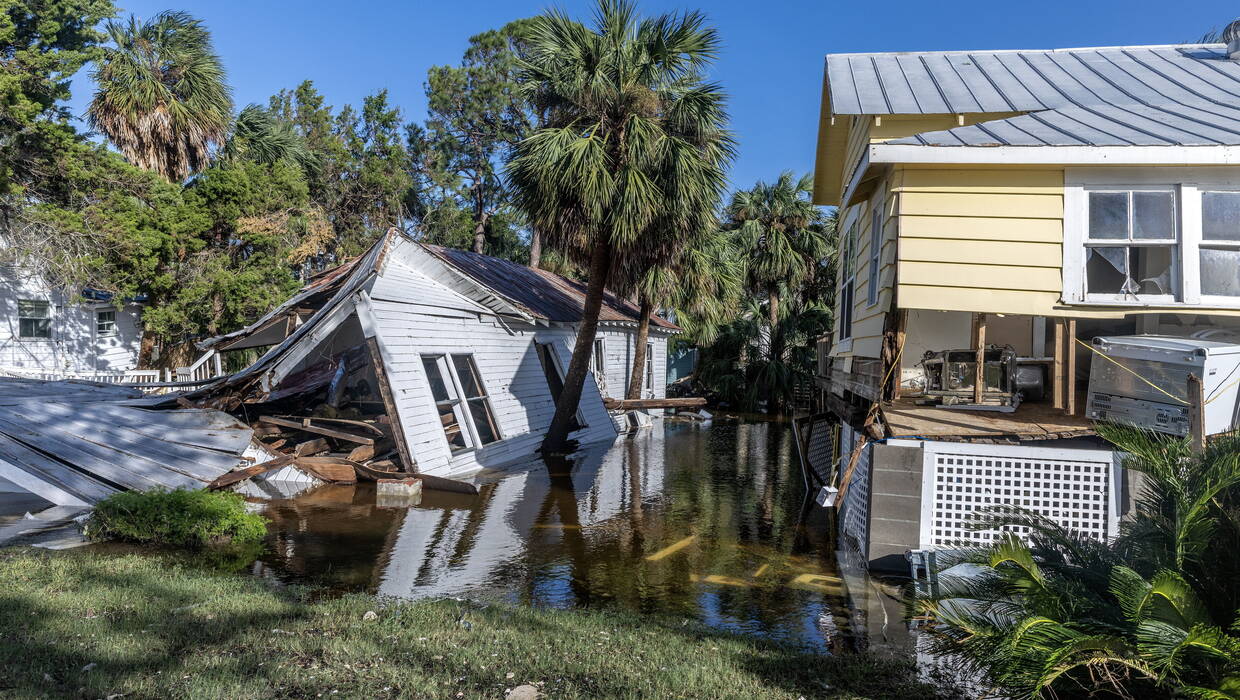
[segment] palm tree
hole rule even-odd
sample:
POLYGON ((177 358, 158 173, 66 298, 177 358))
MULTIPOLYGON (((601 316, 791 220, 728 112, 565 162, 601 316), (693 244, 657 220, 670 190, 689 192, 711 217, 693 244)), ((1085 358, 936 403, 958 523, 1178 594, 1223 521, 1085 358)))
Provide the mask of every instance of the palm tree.
MULTIPOLYGON (((735 193, 726 213, 737 233, 739 246, 748 253, 747 282, 755 292, 766 295, 768 304, 769 355, 773 363, 783 356, 784 339, 779 332, 781 295, 787 290, 797 289, 812 277, 820 262, 829 252, 829 244, 822 212, 811 200, 812 176, 806 175, 798 179, 790 172, 783 172, 773 185, 759 181, 752 189, 735 193)), ((772 390, 770 398, 774 404, 775 394, 772 390)))
POLYGON ((718 229, 711 229, 699 237, 668 264, 649 266, 636 284, 641 312, 636 345, 626 397, 630 400, 640 398, 646 360, 646 346, 651 318, 656 306, 671 308, 679 325, 688 326, 694 344, 712 343, 723 320, 734 311, 741 296, 744 272, 744 261, 737 253, 726 233, 718 229))
POLYGON ((640 20, 633 5, 625 0, 600 0, 591 29, 554 10, 533 19, 529 27, 519 80, 523 95, 544 119, 542 127, 518 144, 508 170, 517 203, 548 245, 587 268, 588 284, 582 322, 554 417, 543 442, 544 453, 561 449, 576 411, 589 364, 603 294, 615 269, 618 281, 636 278, 626 268, 672 257, 681 242, 713 224, 715 208, 726 184, 724 170, 733 155, 733 140, 726 128, 725 96, 718 85, 706 82, 701 73, 717 54, 719 39, 697 11, 640 20))
POLYGON ((284 160, 308 170, 316 165, 316 157, 292 122, 280 118, 256 104, 250 104, 240 111, 222 152, 226 159, 245 159, 268 165, 284 160))
POLYGON ((1142 474, 1145 482, 1130 520, 1115 543, 1101 543, 1021 509, 989 513, 978 527, 1027 527, 1028 543, 1007 532, 990 548, 965 550, 958 558, 963 564, 940 572, 937 590, 920 592, 913 604, 915 613, 929 620, 938 652, 956 656, 1010 697, 1183 697, 1228 699, 1240 697, 1240 552, 1240 438, 1219 439, 1203 457, 1191 454, 1188 441, 1114 426, 1101 426, 1100 433, 1129 456, 1124 465, 1142 474))
POLYGON ((88 110, 91 126, 104 134, 133 165, 159 173, 172 182, 179 182, 209 164, 211 145, 223 143, 232 121, 232 101, 221 62, 213 51, 209 32, 200 21, 183 12, 163 12, 145 24, 132 17, 125 23, 109 22, 106 29, 114 46, 105 48, 93 75, 98 88, 88 110))

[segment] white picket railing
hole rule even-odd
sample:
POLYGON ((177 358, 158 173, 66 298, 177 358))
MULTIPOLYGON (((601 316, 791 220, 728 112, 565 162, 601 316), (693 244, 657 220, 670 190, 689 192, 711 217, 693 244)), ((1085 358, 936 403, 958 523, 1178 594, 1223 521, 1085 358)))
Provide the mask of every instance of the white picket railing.
POLYGON ((11 367, 0 367, 0 376, 36 379, 52 381, 71 379, 76 379, 113 384, 139 384, 160 382, 160 370, 109 370, 87 371, 53 370, 11 367))
POLYGON ((222 357, 216 350, 210 349, 191 365, 187 367, 178 367, 175 371, 175 381, 181 382, 194 381, 204 382, 223 375, 222 357))

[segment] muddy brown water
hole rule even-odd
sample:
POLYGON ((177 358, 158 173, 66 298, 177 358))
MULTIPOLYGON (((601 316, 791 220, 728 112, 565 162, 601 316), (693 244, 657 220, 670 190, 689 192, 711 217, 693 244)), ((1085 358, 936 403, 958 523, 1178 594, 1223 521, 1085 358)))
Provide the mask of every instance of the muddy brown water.
POLYGON ((533 464, 485 474, 476 497, 427 490, 418 505, 407 508, 378 508, 372 486, 327 486, 266 506, 272 525, 268 553, 252 567, 255 573, 291 583, 310 583, 342 591, 361 591, 406 598, 451 596, 562 608, 615 606, 638 612, 696 618, 710 625, 826 652, 847 644, 848 615, 827 513, 810 502, 788 424, 719 418, 707 425, 669 420, 585 453, 570 465, 533 464))

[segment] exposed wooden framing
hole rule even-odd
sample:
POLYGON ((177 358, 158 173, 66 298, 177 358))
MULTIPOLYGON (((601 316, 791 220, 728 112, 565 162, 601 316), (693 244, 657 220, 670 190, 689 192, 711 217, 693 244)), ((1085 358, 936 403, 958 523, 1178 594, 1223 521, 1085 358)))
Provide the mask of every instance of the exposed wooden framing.
POLYGON ((1064 340, 1064 351, 1066 355, 1065 385, 1066 403, 1066 413, 1070 415, 1076 415, 1076 350, 1075 346, 1076 330, 1076 319, 1068 319, 1066 323, 1066 336, 1064 340))
MULTIPOLYGON (((908 313, 908 309, 900 309, 896 311, 896 324, 895 335, 897 356, 895 362, 902 363, 902 354, 901 350, 905 345, 908 313)), ((900 395, 902 380, 902 372, 901 367, 897 366, 892 371, 892 382, 891 397, 893 401, 899 399, 900 395)))
POLYGON ((310 424, 311 419, 306 418, 299 421, 269 416, 261 416, 258 421, 291 428, 338 439, 361 444, 374 444, 375 438, 316 426, 310 424))
POLYGON ((1054 322, 1053 345, 1054 343, 1053 356, 1052 375, 1051 379, 1054 409, 1063 410, 1066 406, 1064 395, 1064 369, 1065 365, 1064 348, 1064 319, 1056 317, 1054 322))
POLYGON ((986 337, 986 315, 982 313, 973 313, 972 318, 972 348, 975 354, 975 369, 973 399, 973 403, 980 405, 983 401, 985 390, 985 359, 986 337))
POLYGON ((206 489, 215 490, 221 489, 233 484, 280 468, 292 463, 295 458, 291 455, 282 455, 271 460, 248 467, 229 472, 209 483, 206 489))
POLYGON ((318 438, 299 443, 295 446, 293 454, 298 457, 309 456, 326 452, 330 450, 330 446, 325 438, 318 438))
POLYGON ((1194 374, 1189 373, 1187 384, 1190 447, 1195 453, 1200 454, 1204 453, 1206 446, 1206 439, 1204 423, 1204 394, 1202 380, 1194 374))
POLYGON ((366 339, 381 398, 385 407, 385 411, 390 420, 394 439, 404 470, 408 473, 413 474, 417 472, 416 463, 411 456, 392 392, 389 383, 381 350, 377 337, 371 336, 366 339))

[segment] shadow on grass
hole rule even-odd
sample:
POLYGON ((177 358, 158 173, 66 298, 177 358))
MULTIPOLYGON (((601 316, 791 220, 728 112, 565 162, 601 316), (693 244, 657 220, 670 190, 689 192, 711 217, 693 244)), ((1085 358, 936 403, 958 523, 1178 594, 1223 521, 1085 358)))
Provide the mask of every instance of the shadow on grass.
POLYGON ((263 580, 207 571, 166 556, 83 552, 55 553, 0 549, 0 677, 0 695, 26 696, 225 697, 313 697, 319 694, 354 697, 502 697, 506 689, 524 683, 536 684, 551 697, 825 697, 930 698, 933 690, 915 681, 910 665, 868 657, 825 657, 708 628, 698 623, 614 611, 564 611, 476 604, 451 600, 396 602, 359 594, 313 601, 307 589, 276 587, 263 580))

